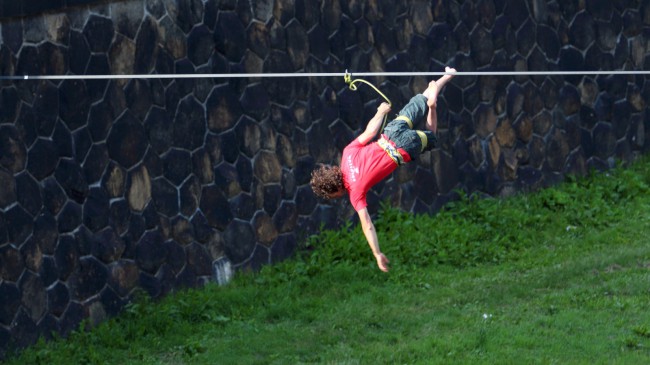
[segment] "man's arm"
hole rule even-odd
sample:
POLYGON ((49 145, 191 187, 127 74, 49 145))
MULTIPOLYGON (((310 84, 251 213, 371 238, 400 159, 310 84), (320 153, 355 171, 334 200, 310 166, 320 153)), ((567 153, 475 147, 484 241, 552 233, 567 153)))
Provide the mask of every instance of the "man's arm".
POLYGON ((377 134, 382 125, 384 117, 390 110, 390 105, 384 102, 378 107, 377 112, 373 118, 369 122, 365 130, 357 139, 360 144, 364 145, 371 141, 377 134))
POLYGON ((388 268, 387 264, 389 263, 388 259, 384 256, 380 249, 377 236, 374 225, 368 212, 366 207, 360 210, 358 212, 363 232, 366 238, 376 260, 379 269, 385 272, 388 272, 388 268))

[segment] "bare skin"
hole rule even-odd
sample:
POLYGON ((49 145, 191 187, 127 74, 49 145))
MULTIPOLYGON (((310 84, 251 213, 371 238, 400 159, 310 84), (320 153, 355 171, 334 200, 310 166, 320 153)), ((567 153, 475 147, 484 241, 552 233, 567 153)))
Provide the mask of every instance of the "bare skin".
MULTIPOLYGON (((389 272, 389 259, 381 252, 375 228, 367 208, 363 208, 357 212, 359 217, 363 232, 377 263, 378 268, 384 272, 389 272)), ((437 115, 435 110, 437 103, 437 97, 440 91, 444 86, 454 76, 449 74, 441 77, 440 79, 430 82, 426 90, 422 93, 427 99, 427 104, 429 108, 427 116, 426 128, 435 133, 437 132, 437 115)), ((390 112, 390 106, 386 103, 382 103, 378 108, 377 112, 374 117, 370 120, 365 130, 357 139, 360 144, 364 145, 370 142, 379 131, 383 122, 384 115, 390 112)), ((345 188, 330 195, 330 198, 341 198, 345 193, 345 188)), ((453 73, 457 72, 454 68, 446 67, 444 72, 453 73)))

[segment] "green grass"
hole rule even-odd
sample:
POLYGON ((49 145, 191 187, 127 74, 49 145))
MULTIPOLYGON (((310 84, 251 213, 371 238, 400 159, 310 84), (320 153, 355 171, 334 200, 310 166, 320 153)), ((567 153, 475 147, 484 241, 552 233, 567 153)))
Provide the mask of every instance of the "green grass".
POLYGON ((203 289, 178 292, 155 304, 142 297, 122 315, 91 330, 75 332, 69 338, 36 345, 7 362, 13 364, 297 364, 313 363, 336 364, 639 364, 650 363, 650 161, 646 158, 631 166, 583 179, 571 179, 557 188, 502 200, 465 198, 434 216, 414 216, 384 206, 375 221, 383 250, 391 262, 391 273, 384 274, 377 269, 359 228, 347 227, 312 237, 299 257, 281 264, 264 268, 259 274, 240 274, 226 287, 209 286, 203 289))

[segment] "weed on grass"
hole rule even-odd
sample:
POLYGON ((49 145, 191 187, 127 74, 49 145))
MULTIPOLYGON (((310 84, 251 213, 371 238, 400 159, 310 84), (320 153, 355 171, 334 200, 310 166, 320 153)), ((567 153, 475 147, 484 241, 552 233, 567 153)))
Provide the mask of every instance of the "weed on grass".
POLYGON ((459 199, 434 216, 408 214, 383 204, 375 223, 382 247, 393 266, 387 275, 376 269, 360 229, 351 225, 310 237, 295 258, 251 274, 239 273, 227 287, 208 285, 202 289, 179 291, 155 303, 142 295, 120 315, 89 331, 80 329, 64 339, 39 343, 6 362, 10 364, 288 364, 311 363, 362 364, 371 363, 438 364, 461 363, 502 364, 574 364, 595 363, 638 364, 650 362, 650 248, 647 239, 650 228, 650 162, 645 158, 634 165, 582 178, 569 178, 560 186, 506 199, 482 199, 459 192, 459 199))

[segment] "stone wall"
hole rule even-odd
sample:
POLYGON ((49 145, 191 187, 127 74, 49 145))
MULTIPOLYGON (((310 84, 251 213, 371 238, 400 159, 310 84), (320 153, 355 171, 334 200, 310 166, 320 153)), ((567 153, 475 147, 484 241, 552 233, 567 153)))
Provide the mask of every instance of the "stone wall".
MULTIPOLYGON (((139 287, 156 298, 176 288, 198 286, 212 279, 227 280, 228 269, 251 270, 289 257, 304 237, 321 227, 334 228, 355 215, 346 199, 331 203, 316 200, 307 183, 316 163, 336 163, 344 146, 361 131, 378 106, 377 94, 362 85, 357 92, 349 91, 341 78, 248 79, 201 79, 1 81, 0 92, 0 355, 10 348, 26 346, 53 332, 67 334, 86 318, 93 324, 118 313, 139 287)), ((131 0, 90 3, 37 14, 4 12, 0 25, 0 75, 70 74, 323 72, 364 71, 442 71, 449 64, 461 71, 588 70, 650 69, 650 2, 598 0, 357 1, 319 0, 131 0)), ((382 199, 415 213, 434 213, 456 196, 455 188, 499 197, 560 182, 565 175, 609 168, 618 160, 629 161, 648 149, 650 77, 614 75, 610 76, 457 77, 442 93, 438 110, 441 126, 440 147, 401 169, 369 194, 370 211, 375 212, 382 199)), ((424 77, 371 78, 392 100, 396 110, 427 85, 424 77)))

